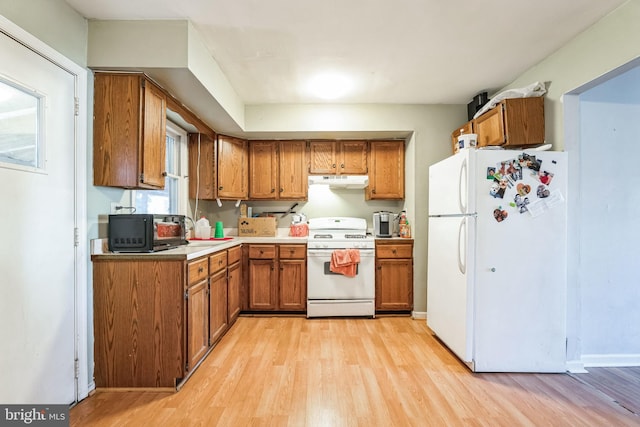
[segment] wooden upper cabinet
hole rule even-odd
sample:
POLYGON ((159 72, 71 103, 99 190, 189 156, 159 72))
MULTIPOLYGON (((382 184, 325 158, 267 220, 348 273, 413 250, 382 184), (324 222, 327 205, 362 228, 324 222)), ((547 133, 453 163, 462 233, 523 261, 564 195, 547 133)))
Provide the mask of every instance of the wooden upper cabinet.
POLYGON ((189 199, 214 200, 216 197, 216 176, 215 139, 207 134, 191 134, 188 135, 189 171, 189 199))
POLYGON ((278 185, 278 168, 277 141, 251 141, 249 144, 249 169, 250 173, 249 180, 249 199, 277 199, 279 190, 278 185))
POLYGON ((290 141, 281 141, 278 143, 279 165, 279 199, 288 199, 305 200, 308 196, 308 159, 306 145, 306 141, 301 141, 292 140, 290 141))
POLYGON ((338 174, 354 174, 358 175, 367 174, 367 150, 368 146, 367 141, 343 141, 339 143, 341 148, 338 152, 338 162, 337 166, 338 170, 338 174))
POLYGON ((310 162, 309 173, 314 174, 367 174, 367 141, 310 141, 310 162))
POLYGON ((249 185, 249 199, 276 200, 280 199, 295 200, 303 200, 307 198, 307 164, 306 141, 250 141, 249 146, 249 168, 250 172, 249 185))
POLYGON ((337 141, 311 141, 309 147, 310 162, 309 173, 314 174, 333 174, 337 173, 336 152, 337 141))
POLYGON ((165 157, 166 143, 166 96, 163 91, 142 74, 99 73, 94 76, 94 185, 126 188, 159 189, 164 188, 166 161, 165 157))
POLYGON ((248 179, 249 175, 248 164, 248 141, 227 136, 218 135, 218 146, 217 153, 218 157, 217 166, 217 195, 219 199, 235 200, 248 198, 248 179))
POLYGON ((369 184, 365 191, 365 200, 384 199, 404 199, 405 191, 404 141, 370 141, 369 158, 369 184))
POLYGON ((520 147, 543 144, 545 140, 544 97, 530 97, 528 98, 516 98, 503 100, 490 110, 473 120, 474 131, 478 136, 477 146, 481 147, 492 146, 520 147))

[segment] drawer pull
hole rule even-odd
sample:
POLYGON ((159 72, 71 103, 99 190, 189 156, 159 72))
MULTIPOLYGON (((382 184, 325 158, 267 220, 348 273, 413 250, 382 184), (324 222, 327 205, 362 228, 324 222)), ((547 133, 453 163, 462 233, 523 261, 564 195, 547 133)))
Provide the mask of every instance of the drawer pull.
POLYGON ((202 266, 198 268, 198 273, 202 273, 204 270, 204 269, 202 266))
POLYGON ((392 252, 394 255, 397 254, 397 250, 396 249, 392 249, 392 252))

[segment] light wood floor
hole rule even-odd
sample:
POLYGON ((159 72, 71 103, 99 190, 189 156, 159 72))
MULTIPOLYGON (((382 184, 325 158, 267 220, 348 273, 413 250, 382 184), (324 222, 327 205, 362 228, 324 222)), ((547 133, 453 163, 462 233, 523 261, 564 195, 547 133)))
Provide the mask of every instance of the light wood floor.
POLYGON ((308 319, 296 317, 240 317, 237 322, 178 393, 134 392, 97 392, 70 410, 71 426, 351 426, 640 426, 640 417, 619 405, 604 392, 570 375, 562 374, 473 374, 433 337, 423 320, 413 320, 407 317, 379 317, 375 319, 308 319))

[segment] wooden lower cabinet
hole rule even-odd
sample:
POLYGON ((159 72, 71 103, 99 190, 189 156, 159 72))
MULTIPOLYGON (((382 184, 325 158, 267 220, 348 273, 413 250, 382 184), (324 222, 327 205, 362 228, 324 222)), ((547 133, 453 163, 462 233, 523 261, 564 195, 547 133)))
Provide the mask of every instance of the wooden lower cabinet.
POLYGON ((188 339, 187 348, 187 363, 185 367, 186 372, 192 370, 200 361, 205 355, 209 347, 209 316, 208 312, 209 308, 208 285, 207 278, 193 285, 189 286, 186 291, 187 299, 186 309, 187 317, 187 335, 188 339))
POLYGON ((283 311, 306 311, 306 286, 307 282, 306 261, 306 245, 279 245, 279 274, 278 278, 279 304, 279 309, 283 311))
POLYGON ((242 310, 241 300, 241 293, 243 276, 242 275, 242 254, 241 245, 228 249, 227 285, 227 304, 228 322, 229 326, 233 324, 242 310))
POLYGON ((246 307, 247 311, 275 311, 304 312, 306 308, 306 245, 300 244, 285 245, 281 244, 249 244, 246 251, 247 263, 247 302, 246 307))
POLYGON ((407 242, 403 241, 395 240, 381 242, 382 241, 376 240, 376 287, 375 298, 377 311, 411 311, 413 307, 413 240, 407 242))
POLYGON ((94 336, 95 383, 97 388, 174 388, 192 373, 213 346, 224 334, 240 312, 241 265, 240 258, 241 250, 238 246, 192 260, 157 258, 133 255, 93 256, 94 336), (228 259, 232 262, 227 269, 228 259))
POLYGON ((168 261, 141 261, 133 259, 113 260, 93 260, 94 338, 95 382, 97 388, 158 387, 175 387, 176 381, 185 376, 187 358, 186 327, 185 320, 187 309, 185 302, 186 262, 182 260, 168 261))

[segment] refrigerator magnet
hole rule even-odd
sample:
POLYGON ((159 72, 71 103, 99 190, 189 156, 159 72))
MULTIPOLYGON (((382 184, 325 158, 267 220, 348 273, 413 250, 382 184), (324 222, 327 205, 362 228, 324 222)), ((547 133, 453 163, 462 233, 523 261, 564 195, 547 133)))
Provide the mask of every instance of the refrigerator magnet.
POLYGON ((540 198, 545 198, 549 197, 550 193, 549 189, 544 185, 540 184, 541 185, 538 185, 536 193, 539 199, 540 198))
POLYGON ((501 181, 494 180, 494 181, 491 186, 489 191, 490 195, 494 197, 495 198, 503 198, 506 190, 507 188, 507 184, 505 180, 499 180, 501 181))
POLYGON ((501 222, 505 220, 508 216, 508 214, 505 210, 501 210, 501 208, 498 208, 493 210, 494 217, 497 222, 501 222))
POLYGON ((487 167, 487 171, 486 178, 489 180, 493 180, 495 179, 496 169, 495 167, 487 167))
POLYGON ((530 185, 521 183, 518 183, 516 189, 518 194, 523 197, 530 193, 531 189, 530 185))
POLYGON ((521 214, 525 212, 527 212, 527 206, 529 203, 529 198, 527 197, 523 197, 519 194, 514 195, 514 201, 516 205, 517 210, 518 209, 521 214))
POLYGON ((537 179, 543 184, 548 185, 550 184, 554 176, 554 174, 544 170, 542 171, 538 171, 537 179))

